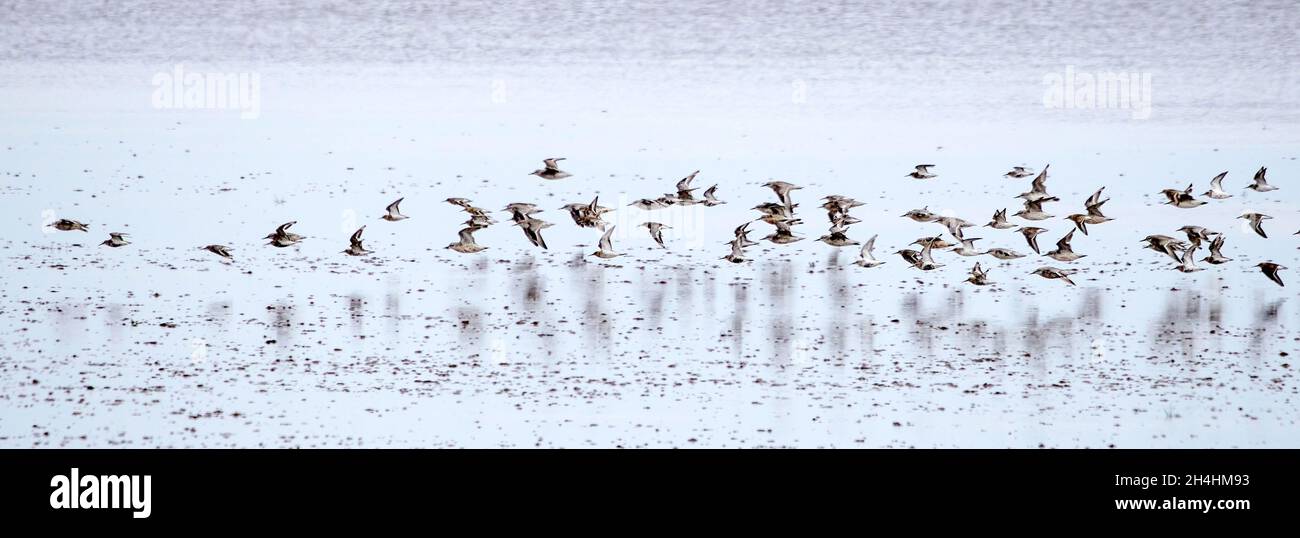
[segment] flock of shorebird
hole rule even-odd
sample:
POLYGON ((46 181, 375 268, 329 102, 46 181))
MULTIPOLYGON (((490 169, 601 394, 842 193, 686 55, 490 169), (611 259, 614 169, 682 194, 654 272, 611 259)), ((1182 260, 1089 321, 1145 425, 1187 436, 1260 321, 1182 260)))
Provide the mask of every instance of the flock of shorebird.
MULTIPOLYGON (((940 224, 956 240, 952 243, 940 235, 919 238, 910 245, 919 245, 921 250, 903 249, 896 252, 909 266, 926 272, 944 266, 933 259, 934 249, 948 249, 964 258, 985 255, 1004 261, 1027 256, 1009 248, 976 249, 974 243, 982 238, 965 236, 964 230, 976 224, 956 217, 936 214, 924 207, 900 215, 917 222, 940 224)), ((749 238, 749 226, 756 221, 774 226, 774 231, 761 239, 781 246, 804 239, 792 230, 804 221, 797 217, 791 192, 803 188, 785 181, 771 181, 762 185, 775 193, 778 201, 761 203, 753 208, 762 215, 735 228, 729 253, 721 258, 733 263, 747 262, 745 248, 760 244, 749 238)), ((1104 215, 1101 207, 1109 201, 1101 187, 1084 202, 1084 212, 1063 217, 1075 226, 1055 243, 1057 248, 1043 254, 1036 239, 1046 228, 1009 223, 1005 208, 995 211, 991 221, 983 226, 999 230, 1016 228, 1034 252, 1060 262, 1073 262, 1086 256, 1075 253, 1071 245, 1075 230, 1087 235, 1089 225, 1095 226, 1114 220, 1104 215)), ((1186 234, 1187 242, 1167 235, 1150 235, 1141 240, 1149 248, 1172 258, 1176 263, 1174 269, 1187 273, 1202 270, 1196 264, 1195 251, 1207 240, 1210 255, 1200 260, 1217 266, 1232 260, 1222 254, 1225 236, 1201 226, 1188 225, 1177 230, 1186 234)), ((875 235, 862 244, 846 235, 850 225, 861 221, 848 213, 864 203, 845 196, 834 194, 821 198, 830 223, 829 231, 816 240, 834 247, 862 245, 856 265, 869 269, 886 263, 873 257, 875 235)), ((1034 176, 1030 190, 1015 196, 1023 201, 1023 209, 1011 216, 1033 222, 1054 217, 1043 210, 1044 203, 1061 201, 1047 192, 1048 164, 1040 173, 1018 165, 1003 176, 1015 180, 1034 176)), ((588 203, 571 203, 563 206, 577 226, 603 231, 592 256, 607 259, 624 255, 613 250, 612 227, 600 217, 614 209, 598 205, 599 196, 588 203)), ((654 199, 642 198, 629 205, 646 211, 697 204, 710 207, 727 203, 716 197, 717 184, 706 189, 698 199, 691 184, 700 172, 696 171, 677 182, 675 192, 654 199)), ((470 255, 488 249, 475 241, 473 233, 496 223, 487 210, 475 206, 466 198, 449 198, 444 201, 457 206, 470 215, 459 232, 459 240, 445 248, 470 255)), ((541 232, 554 224, 532 216, 544 211, 533 203, 512 203, 503 208, 533 246, 548 248, 541 232)), ((1188 210, 1208 203, 1192 195, 1193 185, 1183 189, 1163 189, 1168 205, 1188 210)), ((289 231, 296 221, 282 224, 265 237, 269 245, 282 248, 300 243, 305 237, 289 231)), ((530 173, 546 180, 557 180, 573 176, 557 167, 564 158, 544 159, 544 167, 530 173)), ((1078 270, 1043 266, 1029 273, 1075 285, 1070 278, 1078 270)), ((341 252, 355 257, 373 253, 364 247, 362 235, 366 227, 362 226, 351 235, 349 247, 341 252)), ((1201 195, 1218 201, 1232 197, 1222 186, 1226 171, 1210 179, 1210 190, 1201 195)), ((991 284, 988 271, 976 261, 965 282, 981 286, 991 284)), ((1266 168, 1260 168, 1247 188, 1262 193, 1279 189, 1266 181, 1266 168)), ((1267 239, 1261 222, 1273 217, 1249 211, 1237 218, 1246 219, 1257 234, 1267 239)), ((1282 287, 1278 271, 1286 268, 1269 260, 1256 265, 1265 276, 1282 287)), ((88 225, 71 219, 60 219, 48 225, 62 231, 88 231, 88 225)), ((642 223, 658 246, 666 248, 662 233, 668 226, 654 221, 642 223)), ((392 222, 408 219, 399 208, 403 197, 388 205, 381 219, 392 222)), ((905 177, 923 180, 939 177, 930 170, 937 165, 921 164, 905 177)), ((101 245, 118 248, 130 244, 125 233, 113 232, 101 245)), ((217 243, 200 248, 232 261, 231 248, 217 243)))

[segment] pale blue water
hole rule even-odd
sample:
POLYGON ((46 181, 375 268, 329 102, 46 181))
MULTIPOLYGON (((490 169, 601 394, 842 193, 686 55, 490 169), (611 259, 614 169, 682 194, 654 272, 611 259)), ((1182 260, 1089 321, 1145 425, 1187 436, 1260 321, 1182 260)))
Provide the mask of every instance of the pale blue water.
MULTIPOLYGON (((775 3, 671 4, 502 3, 426 9, 402 3, 185 7, 162 3, 99 8, 70 2, 16 6, 0 13, 0 226, 0 283, 0 444, 7 446, 591 446, 1295 447, 1298 441, 1295 366, 1300 318, 1290 285, 1281 289, 1249 266, 1267 259, 1300 269, 1297 60, 1299 19, 1287 3, 1192 4, 1055 3, 795 8, 775 3), (1091 191, 1106 185, 1110 222, 1075 237, 1076 263, 1027 258, 1008 263, 938 252, 936 272, 909 270, 893 252, 942 229, 897 217, 922 205, 982 224, 1029 185, 1000 177, 1012 166, 1048 164, 1054 203, 1039 244, 1048 251, 1091 191), (244 120, 234 110, 159 110, 151 106, 153 76, 180 63, 191 72, 256 73, 260 80, 260 115, 244 120), (1082 72, 1150 73, 1151 117, 1136 121, 1128 109, 1045 109, 1043 78, 1071 67, 1082 72), (759 185, 771 178, 795 182, 804 242, 749 249, 756 261, 739 266, 720 261, 733 227, 757 215, 747 208, 775 198, 759 185), (464 256, 445 250, 465 216, 441 199, 462 195, 491 210, 519 200, 543 205, 550 251, 536 249, 505 223, 477 233, 486 253, 464 256), (1230 263, 1185 275, 1137 240, 1194 223, 1226 233, 1230 263), (850 237, 878 235, 876 270, 849 265, 857 253, 812 241, 826 230, 816 199, 833 192, 862 199, 850 237), (607 263, 589 257, 599 233, 575 227, 558 206, 597 196, 616 211, 615 246, 627 255, 607 263), (675 181, 695 169, 729 204, 643 213, 625 204, 671 191, 675 181), (1159 189, 1195 184, 1198 195, 1224 169, 1231 198, 1188 211, 1160 205, 1159 189), (275 249, 256 240, 290 219, 308 239, 299 248, 275 249), (549 183, 527 175, 547 156, 564 156, 572 178, 549 183), (1079 267, 1077 289, 1027 274, 1040 265, 1079 267), (374 256, 359 260, 338 253, 361 223, 374 256), (649 218, 671 224, 666 252, 634 225, 649 218), (992 268, 995 286, 977 289, 961 282, 974 260, 992 268), (1269 213, 1264 240, 1233 218, 1246 210, 1269 213), (92 232, 45 232, 50 215, 89 222, 92 232), (1242 189, 1260 165, 1281 190, 1260 194, 1242 189), (919 162, 935 162, 939 178, 921 183, 902 176, 919 162), (386 203, 403 196, 407 222, 378 221, 386 203), (226 265, 197 246, 230 244, 237 262, 226 265), (132 233, 128 248, 97 247, 110 230, 132 233)), ((981 228, 979 246, 1029 249, 1015 232, 981 228)))

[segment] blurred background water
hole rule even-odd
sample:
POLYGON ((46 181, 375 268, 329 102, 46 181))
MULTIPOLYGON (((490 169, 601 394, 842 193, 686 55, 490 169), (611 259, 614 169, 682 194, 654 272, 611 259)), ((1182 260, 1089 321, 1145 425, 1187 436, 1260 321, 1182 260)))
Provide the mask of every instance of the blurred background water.
MULTIPOLYGON (((1296 446, 1296 308, 1292 295, 1249 266, 1268 259, 1297 269, 1300 18, 1288 2, 1013 2, 841 3, 507 2, 295 2, 181 6, 160 2, 35 2, 0 6, 0 225, 0 283, 0 444, 7 446, 1296 446), (1088 194, 1105 185, 1111 221, 1074 238, 1075 250, 1089 256, 1071 264, 1028 258, 1008 263, 938 253, 942 269, 920 274, 890 253, 942 229, 897 217, 922 205, 981 224, 1029 185, 1001 177, 1012 165, 1047 165, 1054 196, 1039 244, 1050 250, 1088 194), (258 111, 248 120, 237 110, 155 108, 153 80, 180 65, 185 72, 257 75, 258 111), (759 185, 773 178, 797 183, 804 242, 754 247, 749 265, 723 263, 732 228, 757 215, 747 208, 775 197, 759 185), (1067 72, 1150 76, 1150 118, 1121 107, 1045 107, 1050 78, 1067 72), (505 223, 475 234, 488 252, 465 256, 446 250, 465 216, 441 199, 464 196, 493 211, 512 201, 542 204, 550 250, 538 250, 505 223), (1190 223, 1226 233, 1228 264, 1185 275, 1137 240, 1190 223), (813 242, 825 230, 817 199, 833 192, 862 200, 850 237, 878 236, 876 270, 850 265, 857 252, 813 242), (599 233, 575 227, 559 206, 599 197, 616 211, 615 247, 628 255, 608 263, 589 257, 599 233), (645 212, 624 206, 637 198, 660 196, 693 170, 729 204, 645 212), (1158 190, 1195 184, 1198 195, 1225 169, 1232 198, 1187 211, 1162 205, 1158 190), (263 246, 257 239, 289 219, 308 240, 290 250, 263 246), (1077 289, 1027 274, 1041 264, 1079 268, 1077 289), (360 260, 338 253, 362 223, 374 255, 360 260), (574 177, 548 183, 528 174, 551 155, 574 177), (992 268, 993 287, 976 289, 961 283, 974 260, 992 268), (1272 214, 1265 240, 1233 218, 1246 210, 1272 214), (43 226, 52 216, 90 222, 92 233, 52 232, 43 226), (651 218, 673 225, 661 250, 637 224, 651 218), (1280 190, 1261 194, 1242 189, 1261 165, 1280 190), (938 178, 919 182, 902 176, 919 162, 935 162, 938 178), (410 221, 380 222, 384 206, 400 196, 410 221), (96 246, 111 231, 130 232, 134 244, 117 250, 96 246), (233 265, 197 248, 211 242, 234 247, 233 265)), ((981 244, 1030 252, 1018 233, 969 229, 981 244)))

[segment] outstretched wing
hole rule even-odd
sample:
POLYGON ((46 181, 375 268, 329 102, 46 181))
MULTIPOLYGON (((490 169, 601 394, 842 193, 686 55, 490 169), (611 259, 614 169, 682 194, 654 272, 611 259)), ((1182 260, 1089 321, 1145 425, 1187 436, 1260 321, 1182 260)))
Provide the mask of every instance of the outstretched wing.
POLYGON ((611 236, 616 226, 611 226, 602 236, 599 241, 598 246, 599 249, 604 251, 613 252, 611 236))
POLYGON ((866 241, 861 250, 861 256, 868 259, 872 259, 872 253, 874 249, 874 244, 878 234, 877 235, 873 235, 870 239, 866 241))
POLYGON ((1228 172, 1226 171, 1215 176, 1211 181, 1211 189, 1213 190, 1222 191, 1222 182, 1226 176, 1228 172))
POLYGON ((1056 244, 1059 250, 1066 251, 1072 251, 1070 243, 1074 234, 1075 230, 1071 228, 1071 231, 1061 238, 1056 244))
POLYGON ((461 242, 465 244, 475 244, 475 240, 472 234, 476 231, 483 228, 483 226, 478 226, 472 225, 462 229, 458 232, 461 242))
POLYGON ((690 190, 690 184, 699 172, 698 169, 676 183, 676 190, 680 192, 690 190))
POLYGON ((1043 170, 1039 173, 1033 181, 1031 191, 1045 194, 1047 193, 1045 184, 1050 164, 1045 166, 1043 170))

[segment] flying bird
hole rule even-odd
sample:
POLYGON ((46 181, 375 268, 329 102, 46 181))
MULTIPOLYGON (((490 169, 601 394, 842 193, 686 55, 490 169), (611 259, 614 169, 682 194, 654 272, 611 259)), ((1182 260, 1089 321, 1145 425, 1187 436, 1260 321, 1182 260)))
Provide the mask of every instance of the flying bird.
POLYGON ((663 199, 654 199, 642 198, 628 205, 631 207, 636 207, 640 209, 649 211, 650 210, 661 209, 669 207, 673 204, 663 199))
POLYGON ((1025 255, 1011 249, 1001 248, 990 248, 987 253, 997 259, 1005 261, 1024 257, 1025 255))
POLYGON ((1219 234, 1209 245, 1210 255, 1203 259, 1202 261, 1215 265, 1226 263, 1232 259, 1222 255, 1221 250, 1225 240, 1223 235, 1219 234))
POLYGON ((735 238, 728 243, 734 243, 740 245, 741 248, 758 245, 758 243, 749 239, 748 234, 748 227, 752 222, 747 222, 735 228, 734 233, 735 238))
POLYGON ((1114 220, 1102 214, 1101 207, 1111 199, 1100 199, 1105 187, 1103 187, 1098 190, 1085 201, 1086 214, 1072 214, 1064 218, 1073 222, 1078 230, 1088 235, 1087 224, 1100 224, 1114 220))
POLYGON ((1057 199, 1048 194, 1046 187, 1046 182, 1048 178, 1048 171, 1050 164, 1044 166, 1044 169, 1035 178, 1031 184, 1031 190, 1016 196, 1027 201, 1036 201, 1048 199, 1057 199))
POLYGON ((854 262, 857 265, 866 268, 871 268, 876 267, 885 263, 884 261, 876 260, 873 256, 874 244, 877 236, 873 235, 862 247, 859 259, 854 262))
POLYGON ((476 226, 470 225, 458 231, 459 241, 449 244, 446 248, 461 253, 476 253, 489 248, 477 244, 473 236, 473 233, 484 228, 483 226, 476 226))
POLYGON ((666 249, 662 235, 662 229, 672 228, 657 222, 646 222, 640 225, 647 228, 651 236, 658 245, 666 249))
POLYGON ((72 231, 77 230, 85 232, 88 232, 88 225, 74 220, 66 219, 58 219, 58 220, 48 225, 62 231, 72 231))
POLYGON ((1075 230, 1072 229, 1056 243, 1057 249, 1044 254, 1058 261, 1067 262, 1074 261, 1086 256, 1078 254, 1073 251, 1070 243, 1073 237, 1075 230))
MULTIPOLYGON (((404 199, 405 198, 400 198, 387 206, 385 210, 387 212, 381 218, 384 220, 393 222, 403 220, 409 218, 401 213, 399 206, 404 199)), ((469 207, 467 203, 465 207, 469 207)))
POLYGON ((1033 175, 1032 170, 1021 166, 1015 166, 1012 170, 1003 175, 1006 177, 1014 179, 1019 179, 1033 175))
POLYGON ((229 251, 229 247, 222 245, 213 244, 202 247, 198 247, 202 250, 206 250, 227 259, 233 259, 233 258, 229 251))
MULTIPOLYGON (((934 222, 942 225, 946 227, 951 235, 958 239, 963 237, 962 229, 975 226, 973 223, 956 217, 950 217, 942 216, 937 218, 934 222)), ((937 246, 935 248, 943 248, 937 246)))
POLYGON ((817 240, 832 246, 839 247, 861 244, 858 241, 848 238, 843 231, 832 229, 832 231, 826 235, 821 236, 817 240))
POLYGON ((1172 205, 1179 208, 1194 208, 1206 204, 1207 202, 1195 199, 1191 193, 1193 185, 1189 184, 1187 188, 1181 191, 1174 189, 1165 189, 1160 192, 1167 197, 1166 205, 1172 205))
POLYGON ((1006 209, 1004 208, 995 212, 990 222, 984 226, 996 229, 1007 229, 1016 227, 1017 225, 1007 222, 1006 209))
POLYGON ((696 170, 684 178, 678 181, 675 187, 677 191, 675 197, 678 203, 685 205, 692 205, 700 202, 693 197, 692 191, 697 190, 689 186, 700 170, 696 170))
POLYGON ((369 254, 373 252, 364 248, 362 240, 362 235, 366 227, 363 225, 352 234, 349 240, 350 244, 349 248, 341 252, 353 256, 361 256, 369 254))
POLYGON ((266 244, 279 248, 283 248, 295 245, 305 238, 300 235, 287 230, 298 222, 296 221, 290 221, 277 227, 273 233, 269 234, 263 238, 271 240, 266 244))
POLYGON ((896 252, 896 254, 899 254, 908 265, 914 267, 918 267, 921 262, 921 257, 920 252, 909 249, 903 249, 896 252))
POLYGON ((511 213, 511 220, 517 224, 530 219, 532 215, 544 211, 535 204, 531 203, 516 202, 507 205, 502 211, 511 213))
POLYGON ((1287 268, 1285 267, 1273 262, 1263 262, 1256 265, 1268 278, 1280 286, 1285 286, 1277 271, 1287 268))
POLYGON ((1267 169, 1266 167, 1261 167, 1256 173, 1253 178, 1254 182, 1246 187, 1246 188, 1260 192, 1267 192, 1279 189, 1278 188, 1269 184, 1266 179, 1265 176, 1267 169))
POLYGON ((900 216, 908 218, 914 221, 927 223, 936 221, 940 216, 928 211, 928 207, 920 209, 914 209, 909 211, 900 216))
POLYGON ((795 235, 790 227, 803 222, 799 219, 784 219, 771 222, 776 228, 775 232, 762 238, 776 244, 789 244, 803 239, 803 237, 795 235))
POLYGON ((1147 248, 1163 253, 1169 256, 1177 262, 1181 262, 1181 258, 1179 252, 1187 248, 1188 244, 1173 237, 1162 235, 1149 235, 1141 241, 1148 243, 1147 248))
POLYGON ((974 242, 982 238, 960 238, 960 244, 951 250, 956 253, 962 256, 977 256, 987 254, 987 251, 982 252, 975 249, 974 246, 974 242))
POLYGON ((549 180, 556 180, 571 177, 570 173, 563 171, 558 168, 558 161, 565 160, 562 156, 561 158, 548 158, 543 160, 544 168, 535 170, 528 175, 535 175, 541 178, 549 180))
POLYGON ((539 219, 527 218, 523 220, 515 223, 522 229, 526 237, 533 245, 538 246, 544 249, 549 249, 541 233, 543 229, 550 227, 554 224, 539 219))
POLYGON ((1225 191, 1222 186, 1222 182, 1228 173, 1226 170, 1210 180, 1210 190, 1206 191, 1203 195, 1212 199, 1225 199, 1233 196, 1225 191))
POLYGON ((790 194, 794 190, 798 190, 803 188, 787 182, 781 181, 769 181, 761 186, 767 187, 773 190, 780 200, 782 204, 792 211, 794 207, 790 194))
POLYGON ((1262 220, 1272 219, 1272 217, 1264 214, 1252 212, 1246 212, 1237 218, 1247 219, 1255 232, 1262 237, 1267 238, 1266 234, 1262 227, 1262 220))
POLYGON ((1012 215, 1027 220, 1036 221, 1045 220, 1053 216, 1043 211, 1042 204, 1051 199, 1045 198, 1034 200, 1025 200, 1023 209, 1012 215))
POLYGON ((1030 273, 1035 274, 1047 279, 1059 279, 1073 286, 1075 283, 1068 277, 1077 272, 1076 270, 1055 268, 1048 266, 1041 267, 1030 273))
POLYGON ((128 235, 128 234, 120 232, 110 232, 110 238, 100 243, 100 245, 105 245, 116 248, 130 244, 124 237, 128 235))
POLYGON ((937 177, 937 174, 930 173, 929 168, 937 166, 933 164, 920 164, 915 166, 915 171, 905 175, 905 177, 911 177, 915 179, 925 179, 937 177))
POLYGON ((911 244, 920 246, 931 245, 935 248, 948 248, 956 245, 956 243, 949 243, 940 236, 930 236, 919 238, 911 244))
POLYGON ((1041 254, 1036 238, 1039 234, 1048 230, 1043 228, 1035 227, 1022 227, 1017 231, 1024 236, 1028 244, 1036 254, 1041 254))
POLYGON ((591 256, 599 257, 603 259, 607 259, 622 256, 622 253, 618 253, 613 250, 611 237, 616 226, 610 226, 601 237, 598 243, 598 250, 592 253, 591 256))
POLYGON ((981 269, 980 265, 977 261, 971 270, 968 277, 965 281, 980 286, 987 285, 991 283, 988 279, 988 271, 981 269))
POLYGON ((1200 241, 1197 239, 1192 241, 1190 245, 1184 252, 1181 259, 1175 269, 1185 273, 1189 273, 1204 270, 1196 265, 1195 261, 1195 252, 1200 246, 1200 241))
POLYGON ((1178 231, 1184 232, 1187 236, 1189 241, 1193 242, 1200 241, 1209 241, 1213 238, 1209 236, 1220 235, 1218 232, 1213 231, 1201 226, 1191 225, 1186 225, 1179 228, 1178 231))
POLYGON ((944 265, 935 262, 932 257, 933 241, 925 245, 920 254, 919 262, 914 266, 924 271, 934 270, 944 265))
POLYGON ((749 260, 744 256, 741 240, 739 237, 730 243, 732 248, 731 253, 721 258, 733 263, 741 263, 749 260))

